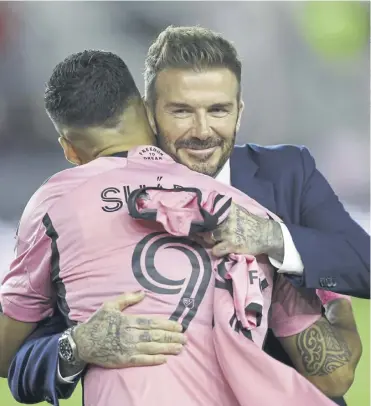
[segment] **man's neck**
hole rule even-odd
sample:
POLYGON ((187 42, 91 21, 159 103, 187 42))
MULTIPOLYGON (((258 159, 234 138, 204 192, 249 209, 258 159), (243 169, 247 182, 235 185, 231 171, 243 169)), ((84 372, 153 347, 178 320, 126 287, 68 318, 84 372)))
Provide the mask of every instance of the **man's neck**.
MULTIPOLYGON (((108 156, 121 152, 128 151, 141 145, 142 144, 133 145, 135 144, 122 144, 114 146, 113 146, 106 148, 100 152, 99 153, 96 158, 101 157, 108 156)), ((152 143, 146 143, 146 145, 152 145, 154 146, 156 144, 152 143)))

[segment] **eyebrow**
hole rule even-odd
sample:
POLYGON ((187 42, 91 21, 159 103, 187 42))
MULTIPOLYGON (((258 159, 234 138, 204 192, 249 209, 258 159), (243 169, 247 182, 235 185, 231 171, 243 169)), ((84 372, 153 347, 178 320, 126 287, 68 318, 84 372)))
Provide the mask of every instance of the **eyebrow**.
MULTIPOLYGON (((167 103, 165 107, 168 108, 173 108, 184 109, 191 108, 191 106, 185 103, 177 102, 169 102, 171 103, 167 103)), ((209 106, 209 110, 211 108, 229 108, 233 107, 234 104, 231 102, 226 102, 224 103, 216 103, 209 106)))
POLYGON ((217 103, 212 105, 211 107, 214 108, 232 108, 234 105, 234 103, 230 102, 226 102, 224 103, 217 103))
POLYGON ((165 105, 165 107, 170 108, 168 107, 175 108, 179 108, 179 109, 183 108, 187 108, 191 107, 189 105, 185 103, 175 102, 170 102, 165 105))

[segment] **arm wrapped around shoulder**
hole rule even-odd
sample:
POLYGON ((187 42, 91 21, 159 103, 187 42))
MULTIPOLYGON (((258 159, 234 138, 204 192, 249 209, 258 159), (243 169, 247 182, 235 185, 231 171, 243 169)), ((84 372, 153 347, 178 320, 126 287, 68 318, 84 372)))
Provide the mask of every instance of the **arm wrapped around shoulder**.
POLYGON ((341 397, 347 392, 354 380, 354 374, 362 352, 362 346, 357 330, 349 298, 344 298, 339 295, 334 296, 324 295, 319 291, 319 298, 314 290, 300 290, 296 289, 280 276, 275 287, 272 304, 272 329, 298 371, 329 397, 341 397), (325 317, 320 314, 321 304, 322 299, 326 301, 325 308, 325 317))

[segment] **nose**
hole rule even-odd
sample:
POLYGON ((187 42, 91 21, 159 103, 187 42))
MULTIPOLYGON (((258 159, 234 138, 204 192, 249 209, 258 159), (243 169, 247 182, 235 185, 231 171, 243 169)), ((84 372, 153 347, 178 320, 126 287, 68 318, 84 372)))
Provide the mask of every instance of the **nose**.
POLYGON ((211 133, 211 131, 209 121, 206 112, 199 112, 196 117, 196 132, 195 136, 200 139, 206 139, 210 137, 211 133))

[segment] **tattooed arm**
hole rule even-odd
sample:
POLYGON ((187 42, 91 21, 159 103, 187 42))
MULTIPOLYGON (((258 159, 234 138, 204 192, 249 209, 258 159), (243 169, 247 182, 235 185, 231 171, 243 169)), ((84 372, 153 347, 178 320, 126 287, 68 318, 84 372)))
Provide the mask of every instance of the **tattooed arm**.
POLYGON ((284 239, 280 224, 273 220, 261 217, 250 212, 238 204, 232 203, 231 210, 227 219, 211 233, 203 233, 200 237, 209 245, 213 246, 212 250, 213 256, 222 257, 230 253, 257 255, 261 254, 265 254, 279 262, 283 262, 285 252, 284 247, 284 239))
POLYGON ((165 363, 167 355, 176 355, 180 353, 186 340, 179 323, 162 318, 133 315, 122 311, 129 306, 136 304, 145 297, 141 294, 125 294, 115 300, 106 303, 85 322, 80 324, 73 329, 72 337, 76 345, 78 362, 75 366, 60 360, 60 369, 62 377, 70 377, 80 372, 86 364, 92 364, 107 368, 125 368, 129 367, 159 365, 165 363))
POLYGON ((329 303, 325 306, 326 316, 321 318, 314 324, 302 332, 296 335, 279 339, 283 347, 290 357, 296 369, 317 387, 328 396, 333 397, 343 396, 353 383, 355 371, 362 352, 362 346, 357 330, 350 302, 344 298, 329 303))

